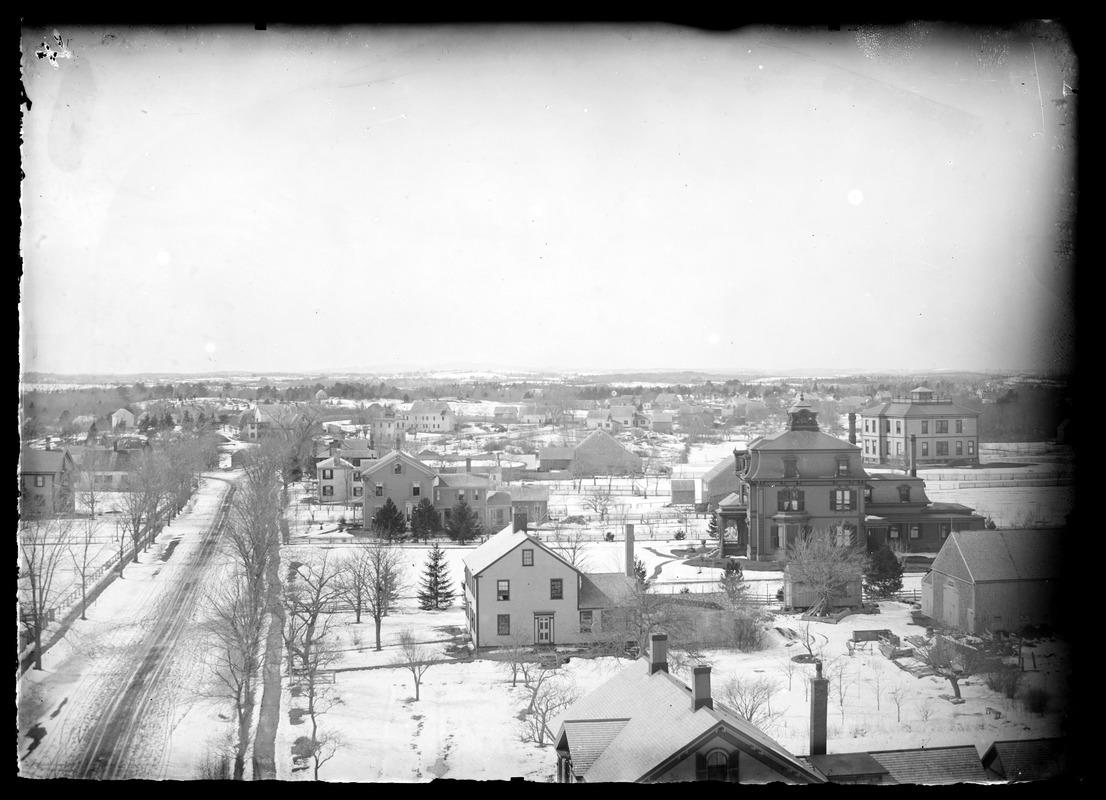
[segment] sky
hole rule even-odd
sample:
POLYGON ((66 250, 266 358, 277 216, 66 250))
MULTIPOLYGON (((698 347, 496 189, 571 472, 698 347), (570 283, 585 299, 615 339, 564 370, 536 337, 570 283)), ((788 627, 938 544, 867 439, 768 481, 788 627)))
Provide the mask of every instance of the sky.
POLYGON ((278 26, 122 27, 78 25, 23 29, 21 370, 68 373, 367 370, 464 364, 564 370, 677 368, 723 370, 808 368, 1014 370, 1070 369, 1074 350, 1074 256, 1065 255, 1075 211, 1077 54, 1062 23, 1030 20, 1002 28, 917 21, 894 26, 748 27, 723 32, 661 24, 288 27, 278 26))

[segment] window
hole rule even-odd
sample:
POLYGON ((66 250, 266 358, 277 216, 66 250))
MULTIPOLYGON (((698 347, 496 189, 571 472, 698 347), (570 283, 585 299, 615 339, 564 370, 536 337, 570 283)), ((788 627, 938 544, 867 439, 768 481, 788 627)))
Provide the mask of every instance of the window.
POLYGON ((361 497, 363 493, 363 487, 359 486, 355 486, 357 487, 353 487, 353 497, 361 497))
POLYGON ((403 474, 403 466, 401 463, 397 462, 394 466, 393 470, 394 474, 403 474))
POLYGON ((412 483, 411 495, 414 497, 419 497, 421 493, 421 487, 419 483, 412 483))
POLYGON ((910 538, 915 539, 920 538, 920 527, 916 525, 910 527, 910 538))
POLYGON ((869 432, 869 420, 865 419, 863 421, 864 425, 863 430, 865 433, 869 432))
POLYGON ((361 472, 359 471, 354 471, 353 474, 353 481, 358 482, 361 480, 361 472))
POLYGON ((786 456, 783 458, 784 468, 783 477, 798 477, 797 464, 797 458, 793 456, 786 456))
POLYGON ((324 469, 322 473, 322 478, 325 480, 329 480, 333 479, 333 469, 324 469))
POLYGON ((563 599, 563 579, 550 579, 550 600, 559 600, 563 599))
POLYGON ((897 420, 895 422, 895 433, 897 434, 901 434, 901 421, 897 420))
POLYGON ((936 456, 948 456, 948 441, 937 441, 936 444, 936 456))
POLYGON ((778 492, 778 511, 804 511, 804 491, 795 489, 789 489, 778 492))
POLYGON ((510 599, 509 580, 499 580, 497 583, 497 601, 506 601, 510 599))
POLYGON ((921 423, 921 434, 928 434, 929 430, 928 429, 929 425, 928 424, 928 420, 922 420, 921 423))
POLYGON ((891 526, 889 530, 889 538, 894 539, 898 539, 900 534, 900 529, 898 525, 894 526, 891 526))
POLYGON ((729 760, 727 752, 717 750, 707 755, 706 760, 706 779, 713 781, 725 781, 727 777, 729 760))
POLYGON ((497 634, 501 636, 510 635, 510 614, 501 614, 497 616, 497 634))
POLYGON ((457 491, 457 496, 458 500, 461 500, 465 498, 465 489, 461 489, 457 491))
POLYGON ((955 422, 955 433, 963 433, 963 420, 958 418, 955 422))
POLYGON ((958 456, 963 455, 963 442, 958 439, 955 443, 955 454, 958 456))
POLYGON ((901 502, 910 502, 910 486, 906 485, 902 485, 898 487, 899 498, 901 502))
POLYGON ((864 499, 866 503, 870 503, 872 500, 873 492, 873 488, 869 485, 865 485, 864 490, 864 499))
POLYGON ((968 455, 974 455, 975 451, 975 442, 972 440, 968 440, 968 455))
POLYGON ((377 483, 375 486, 375 496, 379 497, 383 497, 383 484, 377 483))
POLYGON ((847 489, 835 489, 831 491, 830 505, 832 510, 844 511, 853 509, 855 506, 855 491, 847 489))
POLYGON ((473 499, 477 501, 479 500, 479 490, 474 490, 473 495, 473 499))
POLYGON ((774 524, 771 528, 771 540, 773 548, 780 548, 780 536, 779 527, 774 524))
POLYGON ((848 459, 837 459, 837 467, 836 474, 839 476, 847 476, 849 473, 849 464, 848 459))
POLYGON ((593 623, 593 611, 589 610, 582 610, 580 613, 580 633, 589 633, 592 631, 593 623))
POLYGON ((534 562, 534 553, 533 549, 522 549, 522 566, 533 566, 534 562))
POLYGON ((947 538, 949 534, 949 526, 943 524, 939 526, 939 534, 941 539, 943 540, 947 538))
POLYGON ((895 449, 896 455, 901 455, 902 453, 902 442, 896 442, 895 445, 895 449))
POLYGON ((921 455, 926 458, 929 454, 928 442, 921 442, 921 455))
POLYGON ((890 433, 890 422, 889 420, 885 420, 884 432, 886 433, 890 433))
POLYGON ((948 420, 936 420, 936 434, 948 434, 948 420))
POLYGON ((324 485, 322 488, 322 496, 334 496, 334 486, 330 485, 324 485))

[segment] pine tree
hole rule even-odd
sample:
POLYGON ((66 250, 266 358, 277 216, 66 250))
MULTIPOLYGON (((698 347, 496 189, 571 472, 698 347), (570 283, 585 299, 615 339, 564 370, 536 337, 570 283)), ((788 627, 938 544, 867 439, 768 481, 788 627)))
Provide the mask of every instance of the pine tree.
POLYGON ((416 540, 421 539, 428 543, 430 535, 439 529, 439 519, 438 512, 429 498, 423 497, 413 511, 411 520, 412 538, 416 540))
POLYGON ((747 588, 743 578, 743 571, 739 561, 732 558, 725 562, 723 575, 719 582, 720 587, 725 594, 732 607, 736 607, 740 602, 747 588))
POLYGON ((429 553, 421 583, 421 588, 418 593, 419 605, 424 610, 441 610, 451 605, 454 597, 448 564, 445 560, 445 554, 436 541, 429 553))
POLYGON ((707 527, 707 533, 710 538, 719 538, 719 526, 717 514, 713 514, 709 519, 707 527))
POLYGON ((371 522, 372 527, 376 534, 387 540, 392 541, 402 539, 406 531, 406 520, 403 514, 394 503, 391 498, 387 498, 383 506, 376 511, 371 522))
POLYGON ((866 581, 873 591, 882 596, 887 596, 902 589, 903 566, 894 552, 887 546, 883 544, 872 556, 869 569, 866 575, 866 581))
POLYGON ((481 522, 477 514, 468 504, 465 498, 461 497, 451 510, 451 514, 446 526, 446 531, 451 540, 457 541, 462 544, 481 535, 483 531, 481 522))

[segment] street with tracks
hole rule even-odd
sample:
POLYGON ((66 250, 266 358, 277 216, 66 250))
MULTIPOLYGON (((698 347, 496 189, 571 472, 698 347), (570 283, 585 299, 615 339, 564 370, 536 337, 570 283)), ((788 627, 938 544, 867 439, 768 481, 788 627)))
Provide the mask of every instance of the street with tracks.
POLYGON ((25 676, 20 699, 20 773, 27 778, 160 779, 168 776, 174 730, 208 682, 205 670, 202 625, 204 595, 224 572, 226 559, 220 556, 219 544, 235 492, 235 484, 222 476, 208 475, 187 513, 161 534, 157 548, 142 556, 142 564, 129 567, 123 580, 117 580, 89 613, 89 620, 75 625, 58 651, 47 656, 44 672, 25 676))

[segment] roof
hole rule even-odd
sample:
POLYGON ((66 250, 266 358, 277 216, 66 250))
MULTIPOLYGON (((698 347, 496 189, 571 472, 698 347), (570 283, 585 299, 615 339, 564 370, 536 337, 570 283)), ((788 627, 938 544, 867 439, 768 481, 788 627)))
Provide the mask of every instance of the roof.
POLYGON ((606 409, 598 409, 587 412, 587 419, 606 419, 610 415, 610 411, 606 409))
POLYGON ((1055 738, 995 741, 985 752, 982 759, 984 766, 1003 779, 1013 781, 1034 781, 1055 778, 1065 774, 1067 767, 1067 745, 1064 740, 1055 738))
POLYGON ((29 448, 24 448, 21 453, 20 466, 23 473, 55 474, 62 471, 62 467, 68 457, 71 463, 72 459, 64 449, 56 450, 40 450, 29 448))
POLYGON ((316 469, 333 468, 345 468, 352 469, 353 465, 349 462, 337 456, 334 456, 321 461, 316 464, 316 469))
POLYGON ((575 773, 589 782, 634 781, 645 779, 653 771, 700 739, 712 736, 721 726, 737 738, 759 749, 765 758, 793 774, 797 781, 824 782, 824 778, 746 720, 716 703, 716 708, 692 709, 690 688, 664 670, 650 674, 649 656, 643 656, 625 667, 614 676, 568 708, 554 726, 558 731, 556 740, 566 739, 573 758, 575 773), (585 766, 576 761, 578 741, 585 757, 585 766))
POLYGON ((950 401, 946 402, 931 400, 923 402, 916 402, 894 400, 864 409, 860 412, 862 417, 886 416, 893 417, 947 417, 951 416, 972 417, 978 417, 980 412, 957 405, 950 401))
POLYGON ((542 486, 519 486, 504 487, 503 489, 509 496, 512 502, 521 502, 548 501, 549 497, 549 488, 542 486))
POLYGON ((575 448, 571 447, 550 447, 539 450, 538 455, 539 461, 544 460, 571 460, 574 456, 575 448))
POLYGON ((839 753, 811 755, 803 756, 803 760, 809 763, 830 779, 837 778, 841 779, 888 775, 888 770, 871 756, 867 753, 839 753))
POLYGON ((412 403, 409 414, 444 414, 450 411, 449 404, 443 401, 421 400, 417 400, 412 403))
POLYGON ((800 430, 785 430, 778 433, 764 436, 751 443, 748 449, 754 449, 766 451, 771 450, 836 450, 861 452, 858 446, 820 431, 800 430))
POLYGON ((899 783, 916 784, 942 784, 968 782, 986 782, 988 778, 974 744, 958 746, 872 752, 868 754, 887 770, 892 778, 899 783))
POLYGON ((651 413, 650 418, 653 423, 669 423, 673 422, 673 414, 666 412, 658 412, 660 411, 651 413))
POLYGON ((626 592, 633 589, 636 578, 627 576, 622 572, 614 573, 582 573, 578 601, 579 607, 583 609, 596 608, 609 608, 617 606, 619 598, 626 592))
POLYGON ((743 507, 747 504, 742 499, 739 493, 736 492, 732 492, 717 502, 720 508, 734 506, 739 507, 743 507))
POLYGON ((490 488, 493 482, 487 477, 482 475, 471 473, 454 473, 452 474, 443 474, 439 476, 439 485, 451 488, 490 488))
POLYGON ((525 531, 516 531, 512 530, 513 525, 509 525, 498 533, 490 537, 470 554, 462 558, 463 562, 473 576, 478 575, 512 550, 525 543, 540 549, 578 573, 579 571, 558 554, 551 550, 540 541, 532 537, 525 531))
POLYGON ((706 472, 701 477, 702 482, 709 482, 722 475, 728 472, 737 475, 734 471, 736 460, 735 456, 731 454, 706 472))
POLYGON ((395 450, 386 454, 363 469, 362 476, 364 479, 374 474, 378 471, 391 466, 396 460, 401 461, 431 477, 437 475, 434 471, 420 460, 400 450, 395 450))
POLYGON ((956 531, 951 533, 934 562, 932 569, 949 574, 958 557, 966 567, 973 582, 1021 580, 1043 580, 1061 577, 1061 544, 1058 529, 1006 530, 986 530, 956 531))

